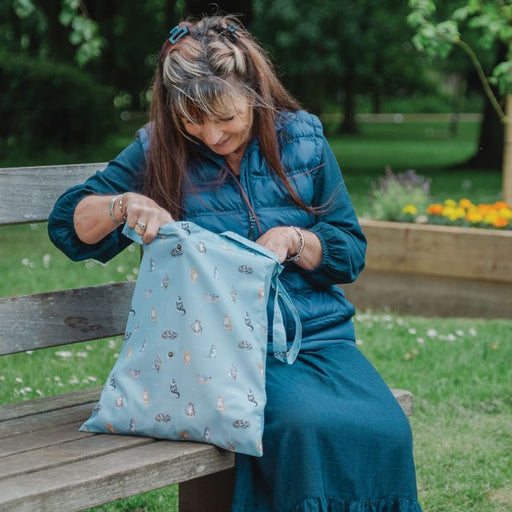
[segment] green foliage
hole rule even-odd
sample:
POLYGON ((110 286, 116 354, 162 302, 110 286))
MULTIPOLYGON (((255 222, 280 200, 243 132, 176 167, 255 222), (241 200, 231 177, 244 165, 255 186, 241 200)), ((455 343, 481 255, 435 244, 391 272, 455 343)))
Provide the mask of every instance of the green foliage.
POLYGON ((112 104, 113 92, 110 88, 98 84, 87 74, 71 66, 50 61, 12 53, 0 52, 0 82, 4 85, 0 100, 0 149, 20 145, 36 150, 50 146, 68 148, 100 141, 106 133, 115 127, 117 116, 112 104))
POLYGON ((431 199, 430 194, 430 188, 431 180, 418 175, 412 169, 402 173, 394 174, 388 166, 385 172, 385 177, 378 177, 378 184, 372 184, 372 190, 371 197, 373 218, 380 220, 399 221, 411 221, 417 213, 425 211, 431 199), (409 211, 405 211, 409 205, 414 205, 416 212, 409 211))
POLYGON ((253 0, 255 22, 251 28, 269 48, 273 59, 277 63, 287 87, 307 105, 320 113, 329 100, 340 102, 344 96, 354 93, 348 90, 349 81, 355 93, 384 94, 391 97, 398 91, 409 91, 416 87, 422 88, 423 78, 422 62, 414 58, 414 49, 410 43, 412 33, 405 20, 406 6, 401 0, 380 1, 376 0, 329 0, 306 2, 297 2, 293 0, 253 0))
POLYGON ((62 0, 62 9, 59 18, 61 24, 72 29, 69 35, 69 41, 77 48, 75 59, 80 66, 83 66, 89 62, 101 56, 102 50, 105 45, 105 40, 100 37, 98 30, 98 24, 93 20, 89 18, 83 10, 82 3, 80 0, 62 0))
POLYGON ((497 85, 501 94, 512 93, 512 0, 494 0, 485 2, 481 0, 466 0, 466 4, 451 13, 450 19, 439 22, 433 20, 436 10, 436 2, 432 0, 408 0, 411 11, 408 17, 409 24, 415 28, 416 32, 413 41, 417 49, 430 57, 436 57, 447 58, 454 46, 458 46, 467 53, 478 72, 486 93, 500 116, 505 117, 496 101, 490 88, 489 83, 497 85), (481 65, 480 60, 475 51, 463 38, 461 33, 462 29, 477 31, 479 48, 490 49, 498 42, 507 46, 508 53, 506 60, 495 67, 492 77, 488 79, 485 75, 481 65))
MULTIPOLYGON (((58 20, 61 25, 69 29, 68 40, 72 45, 76 47, 75 60, 81 67, 89 62, 100 57, 106 41, 99 35, 98 24, 88 16, 84 3, 79 0, 60 0, 60 11, 58 15, 58 20)), ((31 17, 37 26, 37 32, 42 33, 47 32, 53 20, 48 19, 48 15, 45 11, 45 6, 38 5, 32 0, 14 0, 12 7, 16 15, 22 20, 29 20, 31 17)))

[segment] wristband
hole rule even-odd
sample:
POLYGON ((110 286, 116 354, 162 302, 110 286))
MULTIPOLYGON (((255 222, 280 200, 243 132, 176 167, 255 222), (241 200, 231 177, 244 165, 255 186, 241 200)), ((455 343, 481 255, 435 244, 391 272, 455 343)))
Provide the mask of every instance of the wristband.
POLYGON ((293 226, 290 226, 290 229, 294 230, 299 236, 299 247, 296 253, 287 257, 285 261, 291 261, 298 262, 302 254, 305 247, 305 238, 303 233, 301 229, 297 227, 293 226))

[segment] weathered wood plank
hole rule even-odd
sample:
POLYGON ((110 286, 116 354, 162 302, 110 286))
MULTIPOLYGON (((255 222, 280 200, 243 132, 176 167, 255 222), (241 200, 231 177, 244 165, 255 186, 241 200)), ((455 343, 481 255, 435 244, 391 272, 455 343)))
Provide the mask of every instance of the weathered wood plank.
POLYGON ((66 442, 62 441, 49 447, 40 448, 29 451, 0 458, 0 480, 37 471, 65 465, 84 460, 106 455, 135 447, 154 443, 155 439, 147 437, 112 435, 103 434, 92 436, 85 434, 80 438, 66 442))
POLYGON ((483 318, 505 318, 510 319, 512 310, 512 283, 503 283, 472 279, 462 279, 387 271, 366 268, 354 284, 343 286, 348 298, 358 309, 372 309, 381 310, 388 307, 392 312, 425 316, 483 318))
POLYGON ((13 436, 27 432, 33 432, 58 426, 81 421, 85 421, 90 415, 95 403, 83 404, 68 408, 41 414, 31 415, 20 418, 13 419, 0 422, 0 441, 8 437, 13 436))
POLYGON ((25 416, 49 412, 73 406, 95 402, 99 399, 102 388, 98 386, 93 388, 78 390, 72 392, 56 395, 43 397, 13 404, 4 405, 0 406, 0 422, 11 419, 20 418, 25 416))
POLYGON ((42 221, 46 220, 56 200, 67 188, 83 182, 98 170, 104 169, 106 163, 91 163, 85 164, 11 168, 0 168, 0 225, 9 224, 42 221))
POLYGON ((56 444, 64 443, 78 439, 82 439, 86 436, 91 436, 95 435, 78 431, 82 421, 72 423, 21 434, 4 438, 0 443, 0 458, 9 456, 49 447, 56 444))
POLYGON ((367 268, 374 270, 386 270, 437 276, 456 277, 486 281, 500 281, 512 283, 512 259, 510 255, 512 244, 512 231, 502 231, 471 228, 448 227, 377 221, 361 219, 361 225, 368 240, 367 268), (488 250, 492 244, 492 252, 488 250))
POLYGON ((411 416, 413 414, 414 404, 413 394, 409 390, 395 389, 391 389, 392 392, 395 397, 400 405, 402 409, 407 416, 411 416))
POLYGON ((134 286, 134 282, 124 282, 77 289, 23 296, 0 298, 0 355, 53 346, 113 336, 124 332, 134 286))
POLYGON ((95 458, 11 478, 0 480, 0 512, 34 512, 53 512, 57 510, 64 510, 71 512, 183 481, 231 468, 234 464, 234 454, 220 450, 212 446, 197 443, 160 441, 154 443, 95 458))

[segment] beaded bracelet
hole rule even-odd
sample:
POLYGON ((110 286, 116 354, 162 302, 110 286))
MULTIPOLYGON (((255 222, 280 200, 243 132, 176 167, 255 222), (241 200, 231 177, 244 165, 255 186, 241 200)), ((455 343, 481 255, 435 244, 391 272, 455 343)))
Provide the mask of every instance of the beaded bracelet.
POLYGON ((116 196, 111 200, 109 208, 109 213, 112 220, 116 225, 122 225, 126 220, 126 215, 123 215, 123 211, 122 207, 124 194, 116 196), (114 209, 117 201, 119 198, 119 207, 121 212, 122 218, 121 216, 121 221, 117 219, 114 213, 114 209))
POLYGON ((291 261, 298 262, 300 258, 305 247, 305 238, 303 233, 301 229, 297 227, 293 226, 290 226, 290 229, 294 230, 299 236, 299 247, 296 253, 287 257, 285 261, 291 261))
POLYGON ((122 220, 124 223, 127 219, 127 216, 124 211, 123 209, 123 205, 126 193, 123 193, 119 198, 119 208, 121 215, 122 220))

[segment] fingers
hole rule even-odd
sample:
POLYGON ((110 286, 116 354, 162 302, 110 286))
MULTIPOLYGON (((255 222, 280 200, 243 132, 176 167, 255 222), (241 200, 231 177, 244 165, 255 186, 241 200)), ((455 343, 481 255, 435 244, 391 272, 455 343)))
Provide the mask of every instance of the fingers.
POLYGON ((287 258, 294 243, 293 235, 288 227, 275 227, 277 228, 272 228, 262 235, 256 242, 275 253, 278 258, 280 263, 283 263, 287 258))
POLYGON ((135 230, 136 233, 142 236, 143 243, 148 244, 152 242, 156 237, 162 225, 173 221, 172 216, 165 210, 159 206, 151 199, 143 195, 132 193, 127 193, 125 199, 125 207, 126 223, 135 230))

